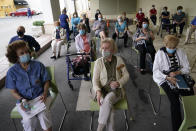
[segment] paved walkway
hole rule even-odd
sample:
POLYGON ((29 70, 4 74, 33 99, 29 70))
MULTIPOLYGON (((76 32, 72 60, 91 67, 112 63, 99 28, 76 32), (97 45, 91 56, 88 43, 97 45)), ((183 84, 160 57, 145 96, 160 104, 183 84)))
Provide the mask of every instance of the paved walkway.
MULTIPOLYGON (((125 88, 129 107, 129 111, 133 113, 135 121, 129 121, 130 131, 171 131, 171 122, 169 106, 169 102, 166 96, 162 96, 162 100, 160 113, 157 117, 153 113, 149 99, 147 93, 151 87, 151 95, 153 100, 156 105, 158 105, 159 99, 159 90, 156 86, 152 81, 152 74, 141 75, 134 67, 137 58, 135 52, 131 57, 131 47, 124 48, 121 40, 118 45, 119 49, 119 53, 116 55, 120 55, 124 60, 126 64, 128 71, 130 74, 130 79, 125 88)), ((88 105, 88 101, 84 101, 80 98, 81 94, 86 92, 88 87, 86 83, 82 81, 72 82, 75 89, 74 91, 70 90, 70 89, 67 83, 65 57, 65 50, 63 47, 62 52, 63 54, 61 58, 54 61, 49 58, 51 54, 51 49, 49 49, 40 56, 38 60, 42 62, 47 66, 55 66, 55 78, 59 89, 62 95, 66 105, 68 112, 68 114, 63 124, 63 131, 89 131, 91 111, 78 111, 79 108, 78 103, 84 103, 84 105, 80 104, 80 105, 84 106, 88 105)), ((13 131, 14 127, 9 117, 9 113, 14 106, 16 102, 7 89, 3 88, 0 92, 0 110, 1 114, 0 121, 0 131, 13 131)), ((59 96, 58 96, 51 110, 52 111, 53 125, 53 130, 57 131, 64 111, 64 108, 62 104, 59 96)), ((115 126, 118 131, 123 131, 125 126, 122 111, 116 111, 115 122, 115 126)), ((94 131, 96 130, 97 124, 98 112, 96 112, 94 116, 94 131)), ((75 53, 75 45, 73 42, 69 53, 75 53)), ((161 45, 162 40, 156 37, 155 45, 161 45)), ((20 130, 21 131, 22 129, 20 121, 18 120, 17 125, 20 130)), ((41 131, 40 127, 38 131, 41 131)))

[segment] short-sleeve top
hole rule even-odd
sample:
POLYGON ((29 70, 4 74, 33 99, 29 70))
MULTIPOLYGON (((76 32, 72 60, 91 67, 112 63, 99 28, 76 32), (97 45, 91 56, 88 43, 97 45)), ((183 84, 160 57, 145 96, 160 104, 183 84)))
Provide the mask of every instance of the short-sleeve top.
POLYGON ((26 99, 31 100, 41 95, 44 91, 44 85, 46 81, 51 80, 51 79, 44 65, 41 63, 37 61, 30 61, 27 71, 24 70, 19 63, 14 64, 8 71, 7 74, 6 78, 5 87, 11 89, 15 89, 22 97, 26 99))

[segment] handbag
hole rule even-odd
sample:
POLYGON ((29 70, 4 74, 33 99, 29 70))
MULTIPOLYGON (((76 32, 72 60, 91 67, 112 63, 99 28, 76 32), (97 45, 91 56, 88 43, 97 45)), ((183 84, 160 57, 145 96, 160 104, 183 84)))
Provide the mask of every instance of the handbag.
POLYGON ((195 84, 195 82, 193 78, 188 74, 184 74, 183 77, 188 86, 192 88, 195 84))

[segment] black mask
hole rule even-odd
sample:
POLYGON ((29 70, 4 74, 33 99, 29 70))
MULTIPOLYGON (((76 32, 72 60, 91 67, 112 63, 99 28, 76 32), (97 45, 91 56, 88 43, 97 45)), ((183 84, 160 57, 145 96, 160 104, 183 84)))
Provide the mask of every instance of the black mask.
POLYGON ((17 31, 17 35, 21 37, 24 36, 24 32, 20 31, 17 31))

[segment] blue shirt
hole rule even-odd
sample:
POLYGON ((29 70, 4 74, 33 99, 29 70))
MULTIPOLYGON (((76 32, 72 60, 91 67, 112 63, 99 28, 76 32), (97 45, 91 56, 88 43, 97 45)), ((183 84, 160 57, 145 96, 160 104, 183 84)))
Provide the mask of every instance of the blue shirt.
POLYGON ((80 23, 80 18, 78 17, 76 18, 72 18, 71 21, 72 26, 75 27, 80 23))
POLYGON ((192 25, 196 25, 196 15, 195 17, 191 22, 192 25))
POLYGON ((44 90, 44 85, 46 81, 51 80, 51 79, 44 65, 41 63, 37 61, 30 61, 27 71, 24 70, 19 63, 14 64, 8 71, 7 74, 6 78, 5 87, 11 89, 15 89, 22 97, 26 99, 31 100, 43 94, 44 90))
POLYGON ((126 22, 122 22, 124 23, 120 25, 119 24, 117 21, 115 27, 116 28, 118 32, 124 32, 126 27, 127 27, 126 24, 126 22))
POLYGON ((12 37, 10 41, 9 40, 9 44, 10 44, 15 41, 18 40, 23 40, 28 43, 29 48, 32 50, 34 48, 36 52, 40 50, 40 46, 38 42, 31 36, 27 35, 25 35, 21 38, 18 37, 20 36, 16 36, 12 37))
POLYGON ((60 39, 61 38, 60 35, 60 30, 57 30, 56 28, 56 39, 60 39))
POLYGON ((67 15, 65 14, 61 14, 59 18, 60 20, 60 26, 65 29, 69 28, 69 23, 68 25, 67 19, 69 19, 67 15))

